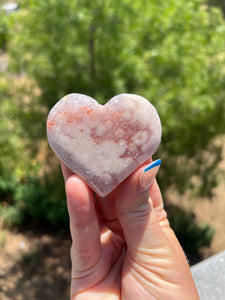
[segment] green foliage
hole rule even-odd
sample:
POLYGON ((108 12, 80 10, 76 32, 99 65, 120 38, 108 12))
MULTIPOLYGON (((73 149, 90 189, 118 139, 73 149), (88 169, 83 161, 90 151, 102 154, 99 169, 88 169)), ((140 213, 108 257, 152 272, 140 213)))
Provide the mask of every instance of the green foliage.
POLYGON ((224 15, 225 13, 225 4, 224 0, 208 0, 207 3, 212 6, 216 6, 220 7, 223 11, 224 15))
POLYGON ((53 175, 50 180, 47 176, 43 178, 33 177, 28 176, 26 184, 20 185, 16 191, 14 196, 17 206, 20 206, 23 217, 23 223, 30 224, 28 223, 33 223, 37 220, 43 224, 47 224, 54 228, 58 228, 59 231, 64 232, 68 229, 66 225, 68 222, 68 217, 64 190, 62 177, 59 172, 56 172, 54 177, 53 175))
POLYGON ((5 49, 6 47, 7 42, 8 34, 7 19, 5 14, 1 9, 0 7, 0 49, 5 49))
POLYGON ((22 215, 20 211, 17 206, 13 205, 8 205, 4 207, 0 207, 0 215, 4 226, 5 226, 8 228, 13 228, 13 227, 21 225, 23 220, 22 215))
POLYGON ((10 228, 24 224, 31 226, 38 223, 43 226, 45 225, 49 227, 57 229, 60 232, 67 232, 68 228, 68 217, 65 196, 63 192, 62 184, 63 182, 58 173, 57 182, 60 177, 60 185, 57 186, 55 181, 51 180, 51 182, 48 181, 42 182, 42 179, 28 177, 28 181, 25 183, 19 183, 12 192, 13 192, 14 201, 10 204, 0 207, 0 215, 4 226, 10 228))
POLYGON ((25 89, 21 86, 16 89, 17 99, 13 93, 15 83, 10 77, 5 75, 4 80, 0 81, 0 100, 1 106, 0 115, 1 119, 0 126, 0 147, 1 151, 0 160, 0 216, 5 226, 12 227, 24 224, 31 224, 38 221, 65 232, 65 224, 68 219, 62 176, 60 176, 58 167, 49 178, 45 170, 42 162, 36 158, 40 151, 46 151, 46 142, 43 144, 43 139, 45 123, 39 122, 45 114, 35 102, 34 94, 32 98, 33 102, 25 96, 30 90, 32 86, 25 89))
POLYGON ((175 232, 178 239, 187 255, 190 256, 197 252, 201 248, 210 245, 215 232, 214 228, 208 224, 200 225, 196 222, 195 217, 192 212, 188 212, 178 207, 173 207, 168 209, 169 213, 169 218, 171 226, 175 232))
MULTIPOLYGON (((89 95, 104 103, 114 95, 123 92, 136 93, 144 96, 156 106, 162 120, 163 132, 162 145, 158 154, 166 161, 164 172, 161 172, 161 185, 165 188, 176 181, 181 193, 195 184, 190 180, 194 175, 200 177, 199 191, 204 191, 204 185, 213 186, 214 171, 221 157, 219 151, 211 152, 214 157, 213 163, 204 159, 203 150, 207 149, 215 136, 223 132, 225 126, 224 77, 225 24, 221 12, 216 8, 209 9, 202 0, 182 1, 171 0, 164 2, 149 1, 143 4, 136 1, 72 1, 61 2, 54 0, 47 2, 43 0, 38 1, 26 0, 20 13, 15 15, 13 29, 15 33, 10 43, 11 65, 14 70, 25 70, 38 84, 41 90, 40 101, 49 108, 62 96, 71 92, 81 92, 89 95), (179 162, 178 157, 182 157, 182 166, 179 162), (211 170, 206 176, 206 170, 211 170)), ((210 195, 210 190, 204 194, 210 195)))
POLYGON ((13 105, 10 98, 9 91, 11 86, 7 83, 7 79, 0 83, 0 100, 1 106, 0 115, 1 119, 0 126, 0 146, 1 150, 0 163, 0 197, 2 201, 6 196, 11 198, 13 192, 18 182, 23 176, 23 169, 27 162, 29 163, 24 155, 25 146, 20 137, 21 131, 21 126, 19 126, 19 121, 15 117, 17 107, 13 105))

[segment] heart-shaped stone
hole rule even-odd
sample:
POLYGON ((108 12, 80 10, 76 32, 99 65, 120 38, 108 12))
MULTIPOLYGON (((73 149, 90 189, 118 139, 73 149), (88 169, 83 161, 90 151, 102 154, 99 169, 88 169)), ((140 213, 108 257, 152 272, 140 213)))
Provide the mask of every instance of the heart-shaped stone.
POLYGON ((47 123, 47 133, 49 144, 58 157, 74 172, 84 179, 91 188, 100 196, 106 196, 117 186, 150 157, 151 157, 158 147, 161 140, 161 125, 159 117, 156 110, 150 102, 144 98, 133 94, 122 94, 118 95, 113 98, 103 106, 93 99, 85 95, 79 94, 69 94, 60 100, 51 110, 48 116, 47 123))

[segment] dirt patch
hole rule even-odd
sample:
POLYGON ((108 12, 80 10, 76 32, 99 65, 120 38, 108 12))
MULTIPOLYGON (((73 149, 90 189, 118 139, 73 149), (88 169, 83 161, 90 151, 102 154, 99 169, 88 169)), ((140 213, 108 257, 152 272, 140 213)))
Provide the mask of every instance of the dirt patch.
POLYGON ((216 231, 210 248, 211 248, 212 253, 217 253, 222 251, 225 250, 225 237, 224 233, 225 223, 225 182, 222 182, 220 186, 214 191, 214 195, 211 201, 204 200, 202 201, 198 201, 195 205, 194 211, 200 223, 208 223, 212 225, 215 229, 216 231))
POLYGON ((0 299, 3 300, 15 299, 13 300, 38 299, 47 299, 51 300, 62 299, 69 299, 70 277, 71 268, 70 259, 70 249, 71 241, 68 239, 64 239, 50 235, 45 234, 36 236, 31 232, 25 234, 1 230, 0 235, 0 293, 0 299))
POLYGON ((196 199, 196 198, 191 197, 189 192, 183 196, 178 195, 173 189, 168 192, 169 198, 171 203, 176 205, 180 205, 186 209, 194 213, 196 217, 197 222, 201 224, 208 224, 212 226, 215 230, 215 234, 212 241, 210 248, 202 249, 202 258, 204 259, 212 255, 220 252, 225 250, 225 237, 224 233, 225 223, 225 164, 225 135, 217 141, 223 145, 223 159, 219 165, 218 168, 221 172, 220 180, 219 184, 213 191, 213 195, 211 199, 201 198, 196 199))

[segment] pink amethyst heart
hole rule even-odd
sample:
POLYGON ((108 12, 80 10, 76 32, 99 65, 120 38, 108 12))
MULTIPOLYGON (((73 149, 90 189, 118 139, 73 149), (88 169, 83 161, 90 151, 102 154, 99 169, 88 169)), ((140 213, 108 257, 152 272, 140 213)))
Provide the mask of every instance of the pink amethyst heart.
POLYGON ((134 171, 150 157, 151 157, 158 147, 161 140, 161 123, 157 111, 150 102, 141 96, 130 94, 121 94, 114 97, 103 106, 89 96, 74 93, 66 96, 59 101, 51 110, 48 116, 47 123, 47 133, 49 144, 58 157, 74 172, 84 179, 87 183, 99 196, 103 197, 107 195, 134 171))

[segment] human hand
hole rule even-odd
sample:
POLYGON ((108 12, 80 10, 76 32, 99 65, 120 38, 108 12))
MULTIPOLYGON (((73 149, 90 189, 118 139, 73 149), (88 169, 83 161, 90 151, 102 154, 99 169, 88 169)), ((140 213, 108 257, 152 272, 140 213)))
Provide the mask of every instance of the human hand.
POLYGON ((107 197, 95 199, 93 191, 79 177, 74 174, 62 163, 62 169, 65 181, 68 208, 70 219, 70 225, 72 240, 71 257, 72 263, 71 300, 118 299, 130 300, 145 299, 180 299, 195 300, 199 298, 185 255, 177 239, 168 222, 166 213, 163 207, 163 202, 159 187, 155 179, 159 165, 144 172, 147 168, 143 165, 123 182, 107 197))

